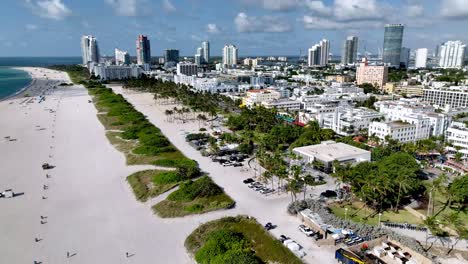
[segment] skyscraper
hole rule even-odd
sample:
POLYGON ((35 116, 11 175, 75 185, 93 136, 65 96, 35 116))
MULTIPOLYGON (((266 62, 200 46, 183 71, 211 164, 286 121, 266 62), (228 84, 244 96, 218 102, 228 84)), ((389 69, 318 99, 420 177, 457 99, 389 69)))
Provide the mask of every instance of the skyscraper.
POLYGON ((235 45, 229 44, 227 45, 225 45, 223 49, 223 65, 230 67, 237 65, 238 55, 238 49, 235 45))
POLYGON ((427 67, 428 49, 426 48, 416 49, 415 67, 416 68, 425 68, 427 67))
POLYGON ((386 24, 385 27, 384 39, 383 56, 383 61, 384 63, 397 68, 400 66, 400 61, 403 38, 404 26, 401 24, 386 24))
POLYGON ((127 51, 123 51, 116 48, 115 51, 115 61, 116 65, 129 64, 130 64, 130 57, 128 52, 127 51))
POLYGON ((204 64, 205 63, 209 63, 210 59, 210 43, 208 41, 204 41, 201 46, 202 50, 202 54, 200 54, 203 59, 204 64))
POLYGON ((440 46, 440 57, 439 66, 442 68, 462 68, 464 64, 464 61, 466 49, 466 45, 460 41, 449 41, 440 46))
POLYGON ((341 62, 342 64, 346 65, 355 63, 357 59, 358 43, 358 37, 353 36, 349 36, 345 41, 343 47, 341 62))
POLYGON ((314 66, 318 66, 320 65, 321 51, 321 46, 318 44, 317 44, 313 46, 308 50, 308 66, 310 67, 314 66))
POLYGON ((409 48, 403 47, 401 48, 400 59, 400 65, 404 65, 405 68, 407 68, 409 67, 410 55, 411 50, 409 48))
POLYGON ((146 35, 139 35, 136 42, 137 60, 138 65, 149 64, 151 61, 151 55, 150 42, 146 35))
POLYGON ((81 41, 81 46, 82 54, 83 64, 86 65, 91 62, 99 63, 99 50, 97 40, 93 36, 89 35, 87 36, 82 36, 81 41))
POLYGON ((328 65, 329 60, 330 46, 330 41, 325 39, 322 39, 319 44, 321 48, 320 63, 321 66, 325 66, 328 65))
POLYGON ((178 63, 179 61, 179 50, 173 49, 166 49, 165 52, 164 56, 165 58, 165 63, 178 63))

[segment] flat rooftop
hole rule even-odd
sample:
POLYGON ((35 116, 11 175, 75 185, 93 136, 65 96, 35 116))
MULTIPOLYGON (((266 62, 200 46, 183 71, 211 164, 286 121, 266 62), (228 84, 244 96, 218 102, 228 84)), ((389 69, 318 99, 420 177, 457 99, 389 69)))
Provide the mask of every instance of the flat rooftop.
POLYGON ((293 150, 308 156, 313 156, 322 161, 327 162, 331 162, 335 160, 344 160, 354 156, 366 154, 370 156, 370 152, 353 146, 342 143, 337 143, 333 141, 325 141, 320 144, 316 145, 312 145, 296 148, 293 150))

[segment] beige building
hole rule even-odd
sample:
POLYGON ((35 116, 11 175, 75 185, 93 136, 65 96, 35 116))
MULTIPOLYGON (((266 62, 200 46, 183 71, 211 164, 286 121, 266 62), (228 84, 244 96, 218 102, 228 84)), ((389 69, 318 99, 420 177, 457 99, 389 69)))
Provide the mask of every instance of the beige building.
POLYGON ((326 76, 326 78, 327 81, 332 81, 340 83, 345 83, 352 82, 354 80, 352 76, 346 75, 330 75, 326 76))
POLYGON ((404 85, 396 83, 388 83, 383 87, 384 91, 390 94, 397 94, 411 96, 418 96, 422 97, 423 95, 423 91, 424 87, 421 85, 404 85))
POLYGON ((383 88, 387 82, 388 78, 388 66, 369 66, 366 58, 364 58, 357 68, 356 75, 357 84, 360 85, 365 83, 369 83, 379 88, 383 88))
POLYGON ((243 105, 249 107, 256 105, 260 106, 263 102, 265 102, 277 100, 281 98, 281 94, 278 92, 273 90, 267 89, 263 89, 265 90, 251 90, 247 91, 246 96, 243 100, 243 105))

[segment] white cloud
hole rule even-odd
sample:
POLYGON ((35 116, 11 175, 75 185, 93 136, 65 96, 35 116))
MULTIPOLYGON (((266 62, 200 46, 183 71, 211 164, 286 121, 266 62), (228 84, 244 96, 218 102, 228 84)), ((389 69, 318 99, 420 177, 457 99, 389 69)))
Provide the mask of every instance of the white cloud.
POLYGON ((26 29, 31 30, 36 30, 38 28, 37 25, 31 24, 27 24, 26 27, 26 29))
POLYGON ((220 29, 216 24, 212 23, 211 23, 207 25, 206 30, 208 33, 215 34, 220 33, 221 30, 220 29))
POLYGON ((381 18, 385 15, 379 7, 375 0, 335 0, 334 5, 334 15, 337 20, 346 21, 372 20, 381 18))
POLYGON ((468 1, 466 0, 442 0, 441 7, 441 13, 443 17, 450 18, 468 18, 468 1))
POLYGON ((417 4, 413 5, 410 5, 406 7, 406 13, 408 17, 418 17, 423 15, 424 9, 422 5, 418 5, 417 4))
POLYGON ((383 26, 383 22, 373 21, 372 22, 366 21, 346 21, 348 22, 339 21, 327 18, 310 16, 305 15, 302 19, 303 24, 306 29, 338 30, 347 29, 351 29, 374 28, 378 28, 383 26))
POLYGON ((169 1, 171 0, 163 0, 162 6, 163 4, 163 9, 167 12, 172 12, 176 11, 176 9, 174 5, 169 1))
POLYGON ((319 15, 330 15, 332 12, 332 8, 328 6, 324 6, 326 5, 321 1, 310 0, 306 0, 305 5, 313 12, 319 15))
POLYGON ((111 6, 116 14, 122 16, 137 16, 138 12, 139 0, 105 0, 105 2, 111 6))
POLYGON ((236 28, 238 32, 277 32, 275 33, 284 32, 288 32, 292 30, 292 28, 290 24, 278 17, 266 16, 259 17, 249 16, 245 13, 241 12, 236 17, 234 21, 236 28))
POLYGON ((33 13, 41 17, 51 19, 57 20, 61 20, 70 15, 71 15, 72 11, 60 0, 26 0, 26 3, 33 13))
POLYGON ((303 0, 245 0, 243 1, 249 4, 254 4, 262 6, 264 9, 276 11, 286 11, 294 9, 301 4, 303 0))

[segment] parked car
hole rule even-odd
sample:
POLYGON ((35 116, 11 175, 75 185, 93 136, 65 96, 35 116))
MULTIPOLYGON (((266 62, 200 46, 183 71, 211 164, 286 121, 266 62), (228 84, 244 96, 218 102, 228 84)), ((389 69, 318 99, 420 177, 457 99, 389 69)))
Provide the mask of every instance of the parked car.
POLYGON ((330 190, 326 190, 326 191, 321 193, 320 196, 327 197, 325 198, 337 197, 337 193, 334 191, 330 190))
POLYGON ((45 164, 42 164, 42 169, 45 170, 53 169, 55 167, 47 163, 43 163, 45 164))
POLYGON ((236 162, 238 163, 234 163, 233 166, 234 167, 241 167, 244 165, 242 163, 236 162))
POLYGON ((264 190, 260 190, 260 193, 265 194, 267 194, 273 192, 274 190, 267 188, 262 189, 264 190))
POLYGON ((255 181, 251 178, 247 178, 249 179, 246 179, 242 182, 245 184, 249 184, 254 182, 255 181))
POLYGON ((252 183, 247 187, 252 188, 254 188, 258 186, 261 186, 262 184, 258 182, 254 182, 252 183))
POLYGON ((233 163, 227 162, 223 164, 223 167, 233 166, 233 163))
POLYGON ((313 230, 306 226, 302 224, 299 226, 299 230, 307 236, 310 237, 314 235, 316 233, 313 230))
POLYGON ((320 239, 323 239, 323 235, 321 233, 317 232, 318 233, 315 233, 313 237, 314 237, 316 241, 320 239))

